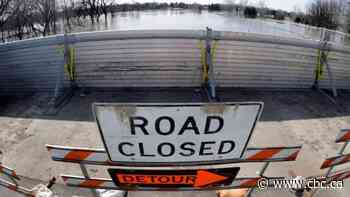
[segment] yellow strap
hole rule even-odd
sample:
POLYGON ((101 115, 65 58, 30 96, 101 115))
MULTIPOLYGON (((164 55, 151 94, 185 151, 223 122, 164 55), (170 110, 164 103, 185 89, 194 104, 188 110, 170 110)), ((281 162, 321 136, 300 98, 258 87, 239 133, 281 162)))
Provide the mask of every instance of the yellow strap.
MULTIPOLYGON (((72 81, 75 80, 75 75, 76 77, 75 70, 75 51, 74 47, 69 47, 68 49, 68 53, 67 62, 68 63, 64 64, 64 68, 68 75, 70 80, 72 81)), ((58 45, 58 50, 59 54, 64 55, 64 45, 58 45)))
POLYGON ((208 79, 208 66, 206 64, 206 50, 204 45, 203 40, 199 40, 199 47, 201 51, 200 50, 201 54, 201 62, 203 71, 202 74, 202 78, 205 83, 208 79))
POLYGON ((69 54, 69 60, 70 74, 70 78, 71 80, 75 80, 75 49, 72 47, 70 47, 69 54))
POLYGON ((323 55, 326 59, 328 59, 328 57, 325 52, 324 52, 319 49, 318 49, 317 53, 316 68, 316 80, 320 80, 323 79, 324 69, 324 65, 321 60, 323 55))
MULTIPOLYGON (((199 47, 201 51, 201 62, 203 71, 202 74, 202 78, 204 82, 207 82, 209 78, 209 65, 206 64, 206 49, 204 45, 203 40, 199 40, 199 47)), ((212 63, 214 64, 214 62, 216 55, 217 48, 218 44, 218 40, 215 40, 212 45, 211 52, 212 63)))

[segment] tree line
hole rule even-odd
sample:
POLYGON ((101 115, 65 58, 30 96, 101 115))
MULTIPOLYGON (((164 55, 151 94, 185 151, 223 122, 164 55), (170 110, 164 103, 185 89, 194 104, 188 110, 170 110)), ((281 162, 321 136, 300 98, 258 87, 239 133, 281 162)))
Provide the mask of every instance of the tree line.
POLYGON ((130 3, 118 4, 113 0, 0 0, 0 24, 1 40, 4 42, 10 40, 22 39, 35 36, 45 36, 58 33, 58 21, 64 22, 64 28, 70 29, 75 25, 84 25, 83 21, 89 21, 92 23, 99 23, 101 17, 105 17, 105 22, 109 13, 115 14, 115 12, 148 10, 167 9, 190 9, 199 11, 206 9, 209 11, 225 11, 234 12, 238 15, 249 18, 258 18, 256 17, 270 18, 278 20, 283 20, 287 17, 299 23, 332 29, 338 29, 342 20, 350 33, 350 10, 345 9, 345 1, 341 0, 313 0, 309 6, 306 13, 296 11, 294 12, 289 12, 267 8, 265 0, 259 0, 254 6, 247 0, 241 0, 238 4, 233 0, 228 0, 223 4, 211 4, 205 5, 193 3, 187 4, 182 2, 172 3, 159 3, 155 2, 149 3, 130 3), (340 13, 349 13, 342 15, 340 13))
POLYGON ((296 11, 295 13, 294 22, 301 23, 318 27, 323 27, 329 29, 336 30, 341 29, 346 31, 350 34, 350 3, 346 1, 342 0, 313 0, 307 8, 306 13, 296 11))
POLYGON ((106 18, 109 10, 114 3, 114 0, 34 0, 0 0, 0 25, 1 39, 4 43, 6 39, 22 39, 26 37, 38 36, 40 35, 45 36, 57 33, 57 23, 59 19, 64 20, 67 27, 71 26, 73 20, 79 22, 81 18, 89 17, 92 23, 98 22, 103 14, 106 18))

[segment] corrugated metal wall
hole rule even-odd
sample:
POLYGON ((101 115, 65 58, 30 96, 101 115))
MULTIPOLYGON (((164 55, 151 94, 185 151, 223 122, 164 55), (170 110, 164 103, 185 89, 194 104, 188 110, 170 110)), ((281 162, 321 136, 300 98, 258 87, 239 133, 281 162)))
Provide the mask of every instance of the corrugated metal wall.
MULTIPOLYGON (((318 49, 323 45, 319 41, 311 40, 297 39, 247 33, 217 32, 216 38, 219 39, 214 66, 216 80, 219 86, 228 87, 256 87, 279 88, 308 88, 313 85, 315 77, 315 71, 317 64, 318 49)), ((350 48, 345 46, 329 43, 330 53, 328 61, 332 71, 335 88, 349 89, 350 82, 349 78, 350 67, 349 63, 350 52, 350 48)), ((324 74, 319 82, 320 88, 331 88, 327 69, 324 65, 324 74)))
MULTIPOLYGON (((329 61, 329 65, 331 69, 332 75, 333 73, 334 82, 335 86, 340 89, 350 89, 350 53, 346 54, 347 53, 331 52, 330 52, 328 56, 329 61)), ((325 88, 331 88, 330 85, 328 73, 326 68, 324 68, 324 75, 320 82, 320 87, 325 88)))
POLYGON ((201 74, 200 51, 198 44, 198 40, 190 39, 136 39, 132 40, 119 40, 93 41, 76 43, 75 46, 77 56, 76 61, 77 81, 80 86, 93 87, 183 87, 200 86, 201 82, 201 74))
POLYGON ((0 94, 12 95, 15 94, 23 94, 35 92, 52 92, 53 95, 56 87, 59 83, 59 72, 63 70, 64 59, 63 55, 59 53, 59 44, 63 44, 63 36, 53 36, 44 38, 19 41, 0 45, 0 94))
MULTIPOLYGON (((161 31, 110 31, 70 34, 68 41, 76 51, 75 64, 77 85, 84 87, 199 87, 202 82, 202 74, 201 53, 205 45, 205 31, 178 30, 165 30, 161 31)), ((317 54, 318 49, 321 45, 318 41, 277 37, 256 34, 227 32, 213 32, 213 39, 219 41, 215 44, 214 65, 216 84, 220 87, 258 87, 281 88, 310 88, 314 83, 317 54)), ((0 67, 1 71, 0 88, 1 93, 10 93, 40 91, 53 91, 64 82, 69 85, 67 75, 62 76, 64 61, 63 53, 59 53, 59 45, 63 44, 64 37, 61 35, 53 37, 21 41, 0 45, 0 67)), ((350 48, 332 44, 329 60, 336 87, 346 89, 350 89, 350 48)), ((327 71, 324 67, 324 75, 320 83, 321 88, 330 88, 327 71)))
POLYGON ((215 78, 218 86, 229 87, 259 87, 282 88, 308 88, 312 86, 314 79, 314 71, 316 63, 316 49, 312 49, 290 46, 284 46, 273 44, 251 42, 229 41, 219 41, 214 62, 216 75, 215 78))

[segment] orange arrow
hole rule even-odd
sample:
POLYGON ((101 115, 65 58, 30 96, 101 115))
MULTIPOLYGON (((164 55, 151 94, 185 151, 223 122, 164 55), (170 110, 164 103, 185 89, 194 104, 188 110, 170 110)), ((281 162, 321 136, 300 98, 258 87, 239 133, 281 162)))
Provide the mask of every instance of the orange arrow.
POLYGON ((213 183, 222 181, 227 179, 229 177, 227 177, 202 170, 198 170, 197 173, 197 177, 194 184, 194 187, 202 187, 213 183))

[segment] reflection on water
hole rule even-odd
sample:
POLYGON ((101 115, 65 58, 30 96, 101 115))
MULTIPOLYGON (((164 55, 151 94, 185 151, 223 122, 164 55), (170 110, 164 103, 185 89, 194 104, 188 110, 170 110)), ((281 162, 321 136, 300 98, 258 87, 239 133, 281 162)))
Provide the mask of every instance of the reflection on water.
MULTIPOLYGON (((298 25, 285 21, 276 21, 265 19, 248 19, 240 17, 235 13, 221 12, 216 12, 184 10, 174 10, 170 9, 168 10, 131 11, 127 12, 116 12, 107 16, 107 22, 103 16, 102 16, 99 23, 91 24, 90 20, 87 18, 83 20, 84 26, 75 26, 72 28, 72 32, 94 31, 111 30, 125 30, 158 29, 203 29, 209 27, 215 30, 222 31, 248 32, 274 35, 279 36, 283 36, 303 38, 319 40, 321 36, 321 30, 319 29, 298 25)), ((333 33, 332 41, 340 43, 344 41, 346 38, 333 33)))

